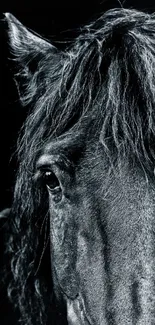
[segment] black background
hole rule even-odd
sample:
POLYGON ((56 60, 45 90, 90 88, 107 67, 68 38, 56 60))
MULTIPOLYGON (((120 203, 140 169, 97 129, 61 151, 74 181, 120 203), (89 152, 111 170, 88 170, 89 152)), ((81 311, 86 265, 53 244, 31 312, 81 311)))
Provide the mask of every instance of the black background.
MULTIPOLYGON (((120 7, 120 2, 107 0, 73 1, 62 0, 46 1, 41 1, 36 4, 32 0, 30 3, 22 1, 21 2, 13 1, 10 4, 6 1, 1 2, 0 7, 1 18, 0 25, 0 210, 11 205, 16 169, 16 158, 15 153, 17 136, 21 126, 25 119, 27 113, 20 105, 18 101, 18 96, 13 78, 12 66, 9 59, 9 54, 7 42, 7 27, 3 20, 3 12, 10 12, 26 26, 47 38, 61 41, 75 37, 77 28, 93 19, 97 17, 108 9, 116 7, 120 7)), ((0 325, 17 325, 16 317, 13 313, 10 306, 7 301, 5 287, 0 287, 0 325)), ((146 12, 155 12, 155 0, 137 1, 125 1, 121 0, 124 8, 133 8, 140 9, 146 12)), ((3 251, 3 236, 4 227, 1 225, 0 236, 0 242, 1 256, 3 251)), ((60 43, 60 47, 64 45, 60 43)))

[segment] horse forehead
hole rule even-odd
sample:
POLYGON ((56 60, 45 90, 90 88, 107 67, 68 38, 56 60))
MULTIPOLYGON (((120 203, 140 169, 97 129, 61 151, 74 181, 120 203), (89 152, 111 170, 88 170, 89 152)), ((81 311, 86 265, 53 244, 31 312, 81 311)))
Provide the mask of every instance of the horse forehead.
POLYGON ((65 149, 74 147, 79 145, 80 144, 85 143, 82 131, 72 131, 58 137, 52 138, 45 146, 43 150, 45 154, 49 154, 53 152, 55 153, 62 149, 65 149))
POLYGON ((41 155, 40 156, 42 160, 47 160, 52 158, 49 157, 53 156, 58 157, 61 155, 63 158, 63 154, 69 153, 69 154, 71 158, 71 155, 77 152, 79 153, 79 156, 82 152, 84 155, 86 160, 95 155, 97 159, 98 158, 100 157, 103 151, 103 147, 101 151, 101 147, 99 142, 99 138, 94 134, 93 133, 88 135, 87 131, 82 128, 82 129, 78 130, 74 130, 58 137, 56 138, 51 138, 42 149, 41 155))

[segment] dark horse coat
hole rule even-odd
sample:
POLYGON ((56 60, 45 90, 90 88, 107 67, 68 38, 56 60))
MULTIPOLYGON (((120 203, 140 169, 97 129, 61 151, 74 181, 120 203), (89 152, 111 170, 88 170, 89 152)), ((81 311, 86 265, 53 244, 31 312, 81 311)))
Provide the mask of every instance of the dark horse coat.
POLYGON ((20 313, 22 323, 26 325, 54 324, 54 309, 57 314, 56 324, 65 324, 61 316, 66 314, 67 323, 71 325, 151 325, 155 324, 155 183, 154 169, 155 149, 155 14, 151 15, 134 10, 114 9, 107 12, 95 21, 82 28, 80 34, 64 51, 60 51, 48 41, 29 31, 10 14, 5 14, 9 29, 9 42, 17 67, 16 79, 22 104, 30 106, 30 113, 24 125, 18 145, 19 159, 19 167, 14 196, 14 200, 9 217, 9 221, 11 235, 7 244, 7 252, 11 259, 12 280, 9 286, 8 291, 20 313))

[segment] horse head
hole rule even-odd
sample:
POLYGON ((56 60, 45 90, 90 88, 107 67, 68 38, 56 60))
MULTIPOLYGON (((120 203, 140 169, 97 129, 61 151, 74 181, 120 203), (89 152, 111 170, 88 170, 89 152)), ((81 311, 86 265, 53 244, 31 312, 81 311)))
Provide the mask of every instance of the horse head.
POLYGON ((154 285, 155 273, 155 194, 154 162, 155 114, 155 16, 129 9, 114 9, 108 11, 95 21, 83 27, 78 37, 62 51, 47 40, 27 29, 10 14, 6 14, 9 31, 10 46, 18 68, 17 81, 22 104, 31 106, 18 146, 19 158, 19 169, 15 189, 14 200, 11 214, 14 226, 13 237, 10 241, 13 279, 8 289, 16 291, 16 302, 23 318, 23 324, 44 324, 51 321, 46 316, 51 313, 53 296, 57 306, 65 306, 68 324, 73 325, 89 324, 94 325, 154 324, 155 320, 155 289, 154 285))

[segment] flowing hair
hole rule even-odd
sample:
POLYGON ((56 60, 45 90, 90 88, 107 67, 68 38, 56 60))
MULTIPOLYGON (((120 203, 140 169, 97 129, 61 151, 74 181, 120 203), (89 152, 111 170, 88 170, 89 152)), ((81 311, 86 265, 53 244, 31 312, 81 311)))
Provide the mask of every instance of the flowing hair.
POLYGON ((6 255, 11 257, 11 270, 12 278, 8 290, 9 295, 20 312, 20 322, 25 325, 54 324, 64 323, 61 317, 65 310, 58 307, 54 296, 50 262, 48 200, 45 189, 34 182, 35 163, 47 142, 51 139, 62 134, 74 126, 80 124, 83 119, 93 119, 100 129, 99 139, 109 157, 116 151, 119 162, 120 157, 134 157, 147 168, 152 168, 155 154, 154 146, 155 140, 155 14, 147 14, 136 10, 122 9, 113 9, 108 11, 95 21, 82 28, 80 34, 64 52, 55 51, 51 58, 50 49, 44 58, 14 49, 16 60, 21 67, 17 78, 22 105, 31 105, 31 111, 23 127, 18 145, 18 157, 19 167, 14 194, 14 198, 9 221, 10 236, 7 243, 6 255), (26 72, 31 64, 31 72, 26 72))

